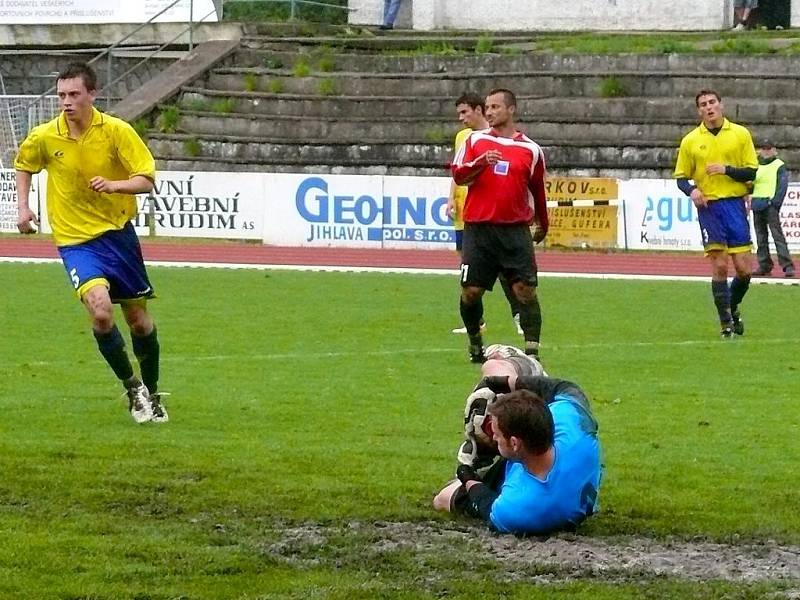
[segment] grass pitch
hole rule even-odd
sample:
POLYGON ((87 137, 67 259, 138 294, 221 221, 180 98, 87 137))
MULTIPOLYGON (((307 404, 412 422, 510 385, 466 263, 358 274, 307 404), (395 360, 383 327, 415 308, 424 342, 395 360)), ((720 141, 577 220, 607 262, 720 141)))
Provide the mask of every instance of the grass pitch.
MULTIPOLYGON (((151 268, 159 299, 152 304, 162 346, 162 389, 169 391, 170 424, 135 426, 109 368, 100 360, 86 317, 58 265, 2 264, 0 377, 0 599, 422 598, 451 597, 566 598, 758 598, 800 583, 768 580, 755 584, 697 582, 626 572, 602 576, 538 565, 509 569, 473 538, 481 525, 432 513, 429 500, 453 470, 464 399, 479 371, 466 361, 465 338, 449 333, 458 324, 456 277, 151 268), (436 531, 464 533, 464 544, 442 548, 436 544, 436 531), (388 541, 386 530, 407 527, 388 541)), ((797 287, 753 285, 743 307, 746 335, 729 343, 719 340, 708 283, 544 279, 539 290, 544 311, 543 360, 551 374, 579 382, 593 400, 606 455, 600 514, 584 524, 577 538, 608 539, 631 535, 661 540, 698 538, 727 543, 800 543, 795 451, 799 437, 797 287)), ((486 297, 487 343, 518 343, 500 288, 486 297)))

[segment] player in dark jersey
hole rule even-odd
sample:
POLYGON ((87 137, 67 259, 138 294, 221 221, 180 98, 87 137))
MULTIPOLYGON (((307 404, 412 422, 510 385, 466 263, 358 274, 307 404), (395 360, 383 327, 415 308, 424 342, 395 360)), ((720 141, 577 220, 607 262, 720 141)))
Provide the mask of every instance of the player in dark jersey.
POLYGON ((548 227, 545 187, 546 170, 543 151, 535 142, 514 128, 515 95, 507 89, 494 89, 486 98, 486 118, 492 128, 471 133, 455 156, 452 168, 455 184, 469 186, 464 213, 464 229, 462 254, 460 312, 469 337, 469 355, 472 362, 485 361, 480 325, 483 314, 482 296, 487 289, 491 290, 499 274, 505 275, 520 303, 520 323, 525 339, 525 353, 538 356, 542 320, 539 302, 536 294, 537 274, 532 243, 544 240, 548 227), (529 227, 535 222, 536 226, 532 235, 529 227))

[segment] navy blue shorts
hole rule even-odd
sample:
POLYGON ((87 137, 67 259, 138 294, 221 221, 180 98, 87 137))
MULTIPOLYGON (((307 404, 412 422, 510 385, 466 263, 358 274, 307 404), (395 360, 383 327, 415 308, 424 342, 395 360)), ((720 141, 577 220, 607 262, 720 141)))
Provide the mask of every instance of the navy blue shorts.
POLYGON ((462 250, 463 244, 463 229, 461 230, 454 230, 455 236, 455 244, 456 250, 460 252, 462 250))
POLYGON ((726 198, 709 201, 707 207, 698 207, 698 217, 704 248, 707 252, 715 250, 724 250, 731 254, 750 251, 752 245, 747 211, 744 200, 740 198, 726 198))
POLYGON ((80 297, 89 289, 99 284, 107 285, 112 301, 118 303, 123 301, 152 298, 154 293, 146 271, 138 238, 132 225, 129 221, 122 230, 109 231, 94 239, 77 245, 58 247, 59 252, 71 283, 80 297))

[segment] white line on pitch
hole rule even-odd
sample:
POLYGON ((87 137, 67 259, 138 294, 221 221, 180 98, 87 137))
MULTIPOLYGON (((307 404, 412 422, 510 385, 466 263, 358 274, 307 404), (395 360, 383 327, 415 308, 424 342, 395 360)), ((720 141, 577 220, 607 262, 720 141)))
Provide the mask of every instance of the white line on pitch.
MULTIPOLYGON (((422 354, 463 353, 463 348, 423 348, 418 349, 403 349, 310 353, 252 354, 248 355, 210 355, 193 357, 189 356, 178 356, 166 357, 161 360, 190 361, 263 360, 314 359, 368 356, 390 356, 400 354, 422 354)), ((604 342, 580 344, 542 344, 543 351, 572 350, 589 350, 601 348, 685 346, 713 346, 723 344, 735 345, 738 340, 724 341, 715 336, 708 339, 698 340, 630 342, 617 343, 611 342, 604 342)), ((753 345, 780 345, 800 343, 800 338, 790 339, 757 339, 747 338, 747 343, 753 345)))
MULTIPOLYGON (((270 270, 317 272, 339 272, 413 274, 429 274, 454 276, 458 274, 457 269, 393 267, 368 267, 325 265, 296 265, 200 262, 176 261, 146 261, 148 266, 156 267, 200 268, 270 270)), ((623 280, 704 282, 709 280, 708 276, 661 275, 635 274, 551 272, 541 270, 538 274, 542 277, 623 280)), ((0 257, 0 262, 19 263, 61 263, 60 259, 50 258, 0 257)), ((800 280, 781 278, 755 278, 753 283, 788 285, 800 285, 800 280)))
MULTIPOLYGON (((344 358, 374 356, 393 356, 401 354, 463 354, 464 348, 406 348, 404 349, 366 350, 335 352, 298 352, 259 354, 178 355, 166 355, 161 357, 161 362, 201 362, 295 360, 317 360, 329 358, 344 358)), ((627 347, 658 347, 717 346, 721 345, 734 347, 740 344, 757 345, 788 345, 800 343, 800 338, 764 339, 745 338, 742 342, 737 340, 725 341, 713 336, 707 339, 693 340, 626 342, 601 342, 581 344, 542 344, 543 351, 575 350, 595 350, 599 348, 609 349, 627 347)), ((47 366, 61 364, 69 364, 70 359, 47 361, 24 361, 16 366, 47 366)))

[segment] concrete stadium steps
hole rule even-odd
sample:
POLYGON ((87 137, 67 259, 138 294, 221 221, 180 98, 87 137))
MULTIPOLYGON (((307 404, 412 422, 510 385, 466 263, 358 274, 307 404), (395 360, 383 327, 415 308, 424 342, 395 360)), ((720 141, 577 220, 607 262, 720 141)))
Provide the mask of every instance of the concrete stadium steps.
POLYGON ((279 21, 263 22, 257 21, 240 24, 243 34, 242 39, 254 39, 270 37, 276 39, 292 38, 300 36, 333 36, 340 35, 346 31, 347 26, 322 22, 311 23, 300 20, 289 20, 287 21, 279 21))
POLYGON ((207 77, 207 86, 211 88, 238 91, 246 90, 246 78, 255 77, 256 89, 268 90, 270 85, 279 85, 282 92, 300 94, 356 95, 360 96, 379 95, 401 96, 412 93, 418 96, 450 96, 455 98, 468 89, 487 90, 496 87, 507 87, 522 95, 594 97, 602 97, 610 93, 603 90, 612 84, 620 96, 679 97, 693 98, 699 89, 714 89, 723 97, 739 95, 745 90, 750 98, 800 98, 800 74, 768 75, 754 74, 733 76, 724 73, 692 74, 673 74, 662 72, 619 72, 615 73, 589 72, 558 73, 542 71, 509 71, 489 73, 458 72, 440 73, 410 73, 324 72, 299 77, 284 69, 269 69, 258 67, 215 68, 207 77))
POLYGON ((297 94, 257 92, 242 92, 192 87, 183 88, 178 102, 182 109, 190 109, 201 106, 210 107, 213 103, 229 98, 232 102, 232 112, 247 114, 278 114, 286 116, 328 117, 332 118, 353 115, 383 119, 389 114, 401 117, 410 117, 422 115, 441 115, 443 124, 453 123, 455 111, 454 98, 447 96, 438 97, 356 96, 331 96, 315 94, 297 94))
MULTIPOLYGON (((309 162, 304 164, 296 164, 292 162, 277 163, 266 160, 244 162, 238 158, 229 159, 210 156, 201 156, 193 157, 177 154, 167 156, 156 156, 158 169, 162 171, 190 171, 195 170, 225 172, 251 172, 331 174, 386 175, 400 176, 449 177, 449 173, 440 167, 389 165, 345 165, 309 162)), ((554 176, 615 177, 622 179, 641 178, 670 179, 672 175, 672 168, 619 168, 606 165, 577 168, 573 167, 565 168, 548 166, 548 175, 554 176)))
POLYGON ((444 125, 438 118, 433 120, 393 116, 390 121, 382 122, 371 118, 349 117, 344 118, 292 116, 272 114, 247 115, 234 113, 224 114, 209 112, 182 112, 180 131, 209 136, 226 135, 259 138, 280 138, 300 143, 311 140, 323 142, 391 139, 396 142, 407 142, 412 143, 438 141, 446 143, 454 138, 458 128, 451 122, 444 125))
MULTIPOLYGON (((209 112, 183 112, 180 122, 180 131, 207 136, 235 136, 259 138, 279 138, 302 143, 307 140, 328 141, 348 141, 389 139, 402 143, 450 142, 459 128, 451 122, 444 124, 438 119, 393 116, 387 121, 356 117, 340 118, 321 118, 275 115, 256 115, 224 114, 209 112)), ((563 141, 604 140, 611 144, 621 140, 631 141, 672 140, 676 147, 687 127, 682 123, 665 123, 597 122, 589 119, 552 121, 518 122, 518 128, 535 139, 559 139, 563 141)), ((765 127, 765 135, 776 135, 777 127, 765 127)), ((800 130, 794 130, 795 141, 800 142, 800 130)))
POLYGON ((490 37, 493 46, 498 47, 509 44, 529 43, 533 38, 532 33, 506 34, 506 33, 488 36, 483 32, 451 33, 447 32, 431 32, 427 34, 416 32, 394 32, 390 34, 368 35, 358 37, 306 35, 296 36, 248 35, 242 38, 243 45, 255 48, 291 48, 316 47, 334 48, 340 51, 384 52, 388 51, 419 52, 421 48, 428 48, 430 53, 431 49, 443 48, 472 53, 479 41, 490 37))
POLYGON ((563 55, 516 51, 532 41, 530 34, 491 37, 495 49, 511 43, 510 52, 474 53, 481 33, 392 34, 349 38, 338 36, 294 36, 291 27, 282 35, 243 37, 240 48, 225 61, 196 80, 188 80, 172 103, 180 109, 175 134, 150 133, 150 142, 161 168, 192 165, 209 170, 446 175, 444 167, 451 159, 452 135, 458 130, 453 101, 466 90, 484 93, 492 87, 509 87, 517 93, 519 126, 544 147, 551 173, 631 177, 670 177, 680 138, 698 121, 692 100, 699 89, 716 89, 723 97, 729 118, 749 126, 756 140, 768 136, 777 141, 788 164, 800 164, 800 73, 788 57, 717 55, 563 55), (294 75, 301 63, 308 76, 294 75))
MULTIPOLYGON (((355 169, 369 166, 400 167, 413 166, 437 170, 446 175, 446 168, 452 158, 449 144, 403 143, 379 140, 362 140, 358 142, 297 143, 281 139, 250 138, 239 136, 209 136, 182 134, 152 134, 149 139, 149 144, 155 156, 160 159, 187 155, 186 148, 188 144, 193 145, 199 157, 205 160, 217 159, 236 160, 253 164, 328 164, 355 169)), ((548 167, 555 169, 641 169, 662 170, 670 168, 675 159, 675 144, 669 141, 627 142, 619 145, 600 142, 570 141, 556 140, 540 140, 548 160, 548 167)))
MULTIPOLYGON (((198 87, 185 87, 179 99, 179 104, 186 109, 209 107, 220 100, 231 99, 231 113, 318 117, 338 117, 357 116, 383 119, 390 114, 397 117, 415 117, 421 115, 429 118, 438 117, 446 127, 454 122, 454 96, 338 96, 334 97, 315 94, 296 94, 218 90, 198 87)), ((670 122, 682 123, 685 131, 689 129, 696 118, 692 100, 685 102, 669 98, 630 97, 606 98, 544 97, 533 95, 518 95, 518 115, 527 120, 560 118, 566 120, 583 119, 670 122)), ((767 104, 763 99, 731 97, 723 100, 730 118, 749 124, 794 124, 800 121, 800 99, 777 99, 767 104)))
POLYGON ((418 166, 444 170, 450 159, 448 146, 432 144, 403 144, 392 141, 330 142, 319 143, 313 139, 299 145, 295 140, 257 138, 238 136, 208 136, 184 134, 152 134, 149 138, 149 146, 156 157, 185 156, 187 144, 197 144, 200 151, 198 156, 280 164, 302 164, 323 163, 356 166, 385 165, 418 166))
MULTIPOLYGON (((282 171, 326 166, 322 172, 372 174, 401 174, 424 173, 428 175, 448 175, 447 167, 452 157, 448 144, 388 142, 383 140, 361 140, 357 142, 301 142, 277 138, 269 139, 238 136, 210 136, 187 134, 152 134, 148 142, 161 167, 167 161, 192 161, 236 165, 232 170, 249 171, 263 166, 282 171), (187 149, 190 143, 194 150, 190 153, 187 149)), ((668 140, 626 141, 622 142, 605 141, 565 140, 559 137, 554 139, 538 138, 548 159, 548 168, 551 172, 601 176, 605 173, 619 173, 619 177, 671 177, 676 151, 676 145, 668 140)), ((788 164, 800 164, 800 146, 782 150, 782 156, 788 164)))
MULTIPOLYGON (((284 162, 278 163, 265 160, 244 162, 238 158, 231 159, 201 156, 195 157, 184 156, 175 154, 168 157, 156 157, 158 170, 187 171, 196 170, 226 172, 257 172, 288 173, 381 175, 439 177, 449 175, 440 167, 428 167, 417 165, 408 166, 398 165, 360 165, 354 166, 329 164, 325 162, 297 164, 293 162, 284 162)), ((652 177, 661 177, 661 174, 653 174, 652 177)))
MULTIPOLYGON (((260 138, 280 138, 301 143, 310 139, 321 141, 347 141, 391 139, 398 142, 411 143, 450 142, 459 128, 453 123, 444 123, 439 119, 392 116, 389 121, 378 121, 370 117, 321 118, 264 114, 250 115, 233 113, 197 112, 186 111, 182 115, 179 128, 183 132, 211 136, 236 136, 260 138)), ((517 127, 534 139, 559 139, 563 141, 604 141, 612 145, 620 140, 658 143, 662 140, 671 140, 676 149, 687 128, 684 122, 634 122, 624 119, 609 119, 603 122, 590 118, 520 120, 517 127)), ((800 128, 794 127, 788 128, 768 123, 758 126, 757 135, 776 140, 780 135, 781 145, 800 146, 800 128)))
MULTIPOLYGON (((544 53, 507 54, 501 53, 466 53, 456 56, 434 53, 410 55, 393 54, 389 51, 378 53, 346 52, 330 47, 301 47, 287 48, 283 44, 270 49, 259 47, 248 47, 245 39, 241 49, 237 51, 235 61, 238 66, 266 67, 277 64, 288 70, 301 61, 314 69, 324 62, 325 67, 334 71, 388 73, 434 73, 465 72, 489 74, 499 71, 547 71, 559 73, 580 72, 616 73, 621 72, 660 73, 680 75, 714 73, 732 74, 737 73, 756 73, 760 75, 787 76, 786 59, 782 57, 727 55, 692 56, 692 62, 688 62, 685 55, 675 54, 576 55, 572 54, 563 55, 544 53)), ((421 46, 429 42, 421 40, 417 44, 421 46)))

